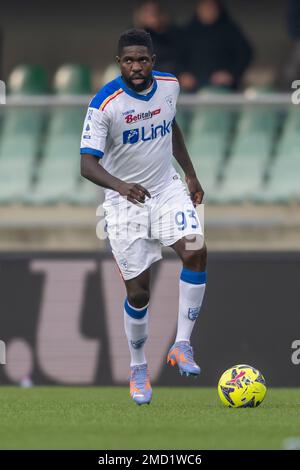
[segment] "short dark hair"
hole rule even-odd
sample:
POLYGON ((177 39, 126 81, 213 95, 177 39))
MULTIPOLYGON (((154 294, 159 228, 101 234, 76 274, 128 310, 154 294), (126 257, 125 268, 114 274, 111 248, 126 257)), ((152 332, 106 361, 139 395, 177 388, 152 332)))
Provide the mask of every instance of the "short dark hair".
POLYGON ((129 29, 121 34, 118 44, 118 55, 121 55, 123 48, 129 46, 134 46, 138 45, 145 46, 152 56, 153 53, 153 45, 150 33, 149 33, 142 29, 129 29))

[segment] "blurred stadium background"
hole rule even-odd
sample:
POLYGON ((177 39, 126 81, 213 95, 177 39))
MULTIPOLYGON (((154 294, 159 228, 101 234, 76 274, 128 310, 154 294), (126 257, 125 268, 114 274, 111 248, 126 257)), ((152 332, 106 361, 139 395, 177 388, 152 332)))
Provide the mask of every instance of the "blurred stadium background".
MULTIPOLYGON (((91 0, 87 3, 46 2, 12 0, 1 7, 2 49, 1 78, 7 85, 7 104, 0 106, 0 337, 7 344, 7 365, 0 368, 0 383, 13 384, 28 380, 36 384, 126 384, 128 372, 128 354, 122 327, 122 306, 125 293, 105 239, 96 235, 103 232, 101 213, 102 191, 79 175, 79 144, 83 120, 90 96, 117 73, 113 61, 119 34, 132 25, 133 12, 142 3, 137 1, 104 3, 91 0)), ((194 335, 195 350, 201 355, 204 372, 201 384, 214 386, 221 371, 237 362, 249 362, 262 370, 271 385, 290 386, 300 385, 299 374, 296 363, 292 361, 292 345, 299 332, 298 295, 300 232, 300 116, 299 105, 292 104, 292 80, 285 82, 285 65, 297 42, 288 29, 288 2, 284 0, 228 0, 226 4, 230 14, 245 33, 253 49, 253 60, 243 75, 239 88, 208 85, 192 93, 182 93, 178 108, 178 119, 199 178, 205 189, 205 232, 209 252, 209 288, 203 313, 194 335)), ((165 371, 164 357, 175 330, 177 294, 173 294, 177 285, 180 263, 166 250, 166 260, 153 268, 152 337, 148 346, 154 381, 165 385, 181 383, 172 371, 165 371)), ((196 1, 161 1, 179 28, 192 17, 196 1)))

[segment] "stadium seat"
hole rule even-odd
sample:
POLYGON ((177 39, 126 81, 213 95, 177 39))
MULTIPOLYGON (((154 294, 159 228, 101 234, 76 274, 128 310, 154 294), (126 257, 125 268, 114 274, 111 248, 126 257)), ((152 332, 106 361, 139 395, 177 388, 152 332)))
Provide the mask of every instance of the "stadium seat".
POLYGON ((76 187, 74 192, 67 197, 67 202, 78 205, 82 206, 97 205, 101 204, 104 200, 104 193, 103 189, 94 184, 88 180, 82 177, 81 176, 79 182, 76 187))
POLYGON ((232 144, 230 155, 224 170, 222 182, 218 190, 213 196, 214 202, 223 203, 239 203, 250 199, 260 192, 263 186, 265 173, 272 154, 274 143, 274 139, 278 127, 279 117, 277 113, 270 109, 245 106, 241 113, 240 118, 237 124, 236 134, 232 144))
POLYGON ((118 76, 120 75, 120 70, 116 62, 109 64, 105 69, 102 76, 102 85, 104 85, 114 79, 118 76))
MULTIPOLYGON (((208 201, 213 197, 222 169, 226 153, 234 118, 233 112, 224 108, 217 108, 209 106, 203 106, 195 111, 191 125, 187 146, 197 173, 205 185, 206 197, 208 201)), ((209 89, 201 90, 200 94, 225 93, 226 89, 209 89)))
POLYGON ((176 120, 183 134, 185 139, 187 139, 189 135, 190 127, 191 122, 193 117, 193 112, 189 109, 182 107, 179 106, 177 109, 176 116, 176 120))
MULTIPOLYGON (((33 192, 27 198, 27 203, 38 204, 54 204, 60 202, 67 202, 76 194, 80 176, 80 160, 79 155, 80 139, 86 108, 71 106, 73 107, 56 107, 50 111, 48 130, 43 151, 43 156, 39 167, 37 170, 37 182, 33 192)), ((85 66, 65 65, 60 68, 55 75, 54 84, 55 91, 59 94, 86 94, 90 93, 90 75, 88 70, 85 66)))
MULTIPOLYGON (((7 108, 3 117, 2 135, 0 141, 0 203, 4 203, 21 202, 26 194, 30 191, 34 167, 39 151, 41 135, 43 129, 45 114, 43 110, 39 108, 7 108)), ((45 72, 41 67, 37 66, 22 65, 13 70, 8 79, 8 89, 11 96, 42 93, 46 91, 46 77, 45 72)))
POLYGON ((300 172, 300 154, 299 156, 300 140, 299 134, 291 125, 290 116, 287 120, 285 128, 283 132, 282 138, 278 145, 277 153, 270 167, 268 175, 268 182, 261 192, 256 197, 257 202, 272 203, 287 203, 293 201, 300 201, 300 182, 299 178, 300 172))
POLYGON ((45 93, 47 89, 47 84, 46 73, 43 67, 36 65, 32 65, 24 64, 16 67, 11 73, 8 79, 8 90, 11 95, 32 95, 45 93))
POLYGON ((252 134, 236 141, 229 160, 224 172, 224 179, 219 189, 214 196, 214 202, 223 203, 239 203, 252 198, 253 194, 260 190, 264 175, 268 162, 272 143, 265 135, 257 134, 252 134))
POLYGON ((37 170, 37 182, 33 192, 27 198, 27 203, 46 204, 51 204, 65 201, 72 194, 76 192, 76 188, 79 181, 80 169, 80 160, 79 156, 80 138, 85 111, 80 107, 72 107, 52 110, 49 120, 48 134, 45 142, 42 160, 37 170))
POLYGON ((273 136, 275 130, 277 129, 279 120, 278 112, 275 111, 269 108, 245 106, 241 114, 240 119, 238 125, 238 135, 248 134, 246 135, 260 133, 269 136, 269 135, 273 136))
POLYGON ((292 106, 288 112, 285 120, 280 139, 277 145, 276 154, 269 168, 267 184, 257 196, 256 199, 258 202, 269 203, 287 203, 291 201, 300 201, 300 186, 299 182, 300 166, 299 148, 300 142, 300 112, 296 106, 292 106))
POLYGON ((294 136, 292 135, 299 134, 300 132, 300 112, 297 106, 293 106, 289 111, 285 121, 285 123, 282 135, 282 142, 285 142, 289 135, 294 136))
POLYGON ((89 67, 83 65, 73 64, 65 64, 60 67, 57 71, 54 78, 54 85, 53 87, 56 94, 65 95, 72 95, 89 94, 91 91, 91 73, 89 67))

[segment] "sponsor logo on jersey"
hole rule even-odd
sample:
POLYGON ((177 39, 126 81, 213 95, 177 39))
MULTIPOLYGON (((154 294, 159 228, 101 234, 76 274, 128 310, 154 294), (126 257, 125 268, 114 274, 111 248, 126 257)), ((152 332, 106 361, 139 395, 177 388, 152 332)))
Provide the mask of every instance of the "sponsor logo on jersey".
POLYGON ((122 113, 123 116, 126 116, 130 114, 132 114, 136 111, 133 109, 129 110, 128 110, 122 113))
POLYGON ((133 144, 139 141, 139 129, 131 129, 133 130, 128 130, 123 132, 123 144, 133 144))
POLYGON ((136 114, 130 113, 125 116, 125 122, 128 124, 134 123, 139 121, 151 119, 154 116, 160 114, 161 110, 160 108, 159 108, 152 111, 150 109, 149 111, 136 114))
POLYGON ((90 121, 92 119, 93 109, 89 109, 88 114, 87 120, 90 121))
POLYGON ((157 138, 166 136, 166 135, 171 133, 171 127, 172 121, 166 122, 165 119, 161 125, 155 126, 151 123, 151 127, 146 129, 145 127, 134 129, 128 130, 123 132, 123 144, 134 144, 140 141, 144 142, 153 140, 157 138))

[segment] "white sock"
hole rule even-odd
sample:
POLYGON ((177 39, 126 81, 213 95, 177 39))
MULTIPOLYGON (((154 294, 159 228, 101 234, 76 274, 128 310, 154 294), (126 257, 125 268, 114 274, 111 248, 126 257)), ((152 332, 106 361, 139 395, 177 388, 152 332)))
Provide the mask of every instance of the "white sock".
POLYGON ((128 341, 129 348, 131 357, 131 361, 130 366, 138 365, 146 363, 145 351, 144 350, 145 343, 147 339, 148 333, 148 304, 142 308, 136 308, 130 305, 126 299, 124 306, 124 323, 125 331, 128 341))
POLYGON ((183 268, 181 274, 179 285, 179 307, 177 333, 175 342, 182 341, 190 341, 191 334, 200 311, 205 292, 206 282, 206 271, 200 272, 192 271, 186 268, 183 268))

